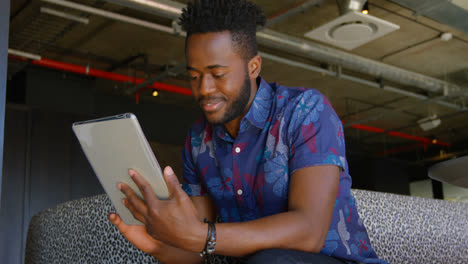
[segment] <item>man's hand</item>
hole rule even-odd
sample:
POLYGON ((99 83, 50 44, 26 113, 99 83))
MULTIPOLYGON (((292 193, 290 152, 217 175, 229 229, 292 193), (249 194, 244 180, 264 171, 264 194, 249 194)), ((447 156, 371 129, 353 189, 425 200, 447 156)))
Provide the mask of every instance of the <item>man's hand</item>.
POLYGON ((145 226, 137 225, 126 225, 119 216, 111 212, 108 217, 109 219, 119 230, 127 239, 131 243, 136 247, 141 250, 153 256, 157 257, 162 246, 162 243, 149 235, 146 231, 145 226))
POLYGON ((207 229, 207 224, 200 222, 198 213, 192 201, 182 189, 176 176, 170 167, 166 167, 164 171, 164 176, 169 190, 170 196, 170 200, 159 200, 155 195, 149 183, 135 170, 129 170, 129 174, 138 187, 145 200, 140 199, 133 191, 130 187, 123 183, 118 184, 118 188, 124 193, 127 198, 123 200, 124 205, 129 209, 135 218, 144 223, 147 233, 152 237, 154 241, 160 241, 178 248, 194 252, 200 252, 203 248, 205 244, 207 229))

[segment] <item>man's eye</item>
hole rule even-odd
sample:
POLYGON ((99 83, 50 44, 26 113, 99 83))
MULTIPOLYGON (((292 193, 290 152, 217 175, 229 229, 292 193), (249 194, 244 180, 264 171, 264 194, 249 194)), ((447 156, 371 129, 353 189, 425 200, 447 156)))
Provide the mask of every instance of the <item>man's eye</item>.
POLYGON ((221 74, 217 75, 213 74, 213 77, 218 79, 223 77, 225 74, 221 74))
POLYGON ((190 80, 196 80, 198 77, 199 76, 190 76, 190 80))

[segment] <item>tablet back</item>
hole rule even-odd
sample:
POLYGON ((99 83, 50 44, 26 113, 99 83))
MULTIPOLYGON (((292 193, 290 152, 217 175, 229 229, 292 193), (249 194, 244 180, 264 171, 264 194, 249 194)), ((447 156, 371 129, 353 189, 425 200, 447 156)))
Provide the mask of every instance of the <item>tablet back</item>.
POLYGON ((143 133, 136 117, 130 113, 119 115, 98 119, 74 123, 73 130, 79 141, 83 150, 91 165, 95 173, 124 223, 129 224, 143 224, 135 219, 127 208, 121 202, 125 197, 123 193, 117 189, 117 183, 122 182, 129 186, 142 198, 140 191, 127 173, 130 168, 137 170, 152 186, 154 192, 159 199, 169 199, 169 193, 160 167, 143 133))

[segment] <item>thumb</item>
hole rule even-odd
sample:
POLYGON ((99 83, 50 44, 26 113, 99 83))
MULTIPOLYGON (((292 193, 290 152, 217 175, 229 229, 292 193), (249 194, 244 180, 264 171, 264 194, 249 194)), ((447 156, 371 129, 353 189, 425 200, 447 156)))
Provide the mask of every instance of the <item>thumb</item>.
POLYGON ((126 234, 128 230, 128 226, 123 222, 119 215, 118 215, 114 213, 110 213, 108 216, 109 221, 117 227, 121 233, 125 235, 126 234))
POLYGON ((164 174, 165 180, 167 184, 169 191, 171 197, 175 194, 181 189, 180 187, 180 183, 177 177, 170 166, 166 166, 164 170, 164 174))

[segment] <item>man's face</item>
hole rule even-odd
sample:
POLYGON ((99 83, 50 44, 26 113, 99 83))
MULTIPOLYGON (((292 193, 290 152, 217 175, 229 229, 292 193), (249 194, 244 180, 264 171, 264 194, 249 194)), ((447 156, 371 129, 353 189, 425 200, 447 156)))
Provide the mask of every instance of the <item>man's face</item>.
POLYGON ((190 85, 195 99, 200 106, 208 121, 213 124, 225 124, 246 113, 251 95, 251 85, 247 69, 247 63, 233 48, 231 34, 227 31, 224 32, 195 34, 191 35, 187 41, 186 51, 187 65, 188 71, 191 77, 190 85))

